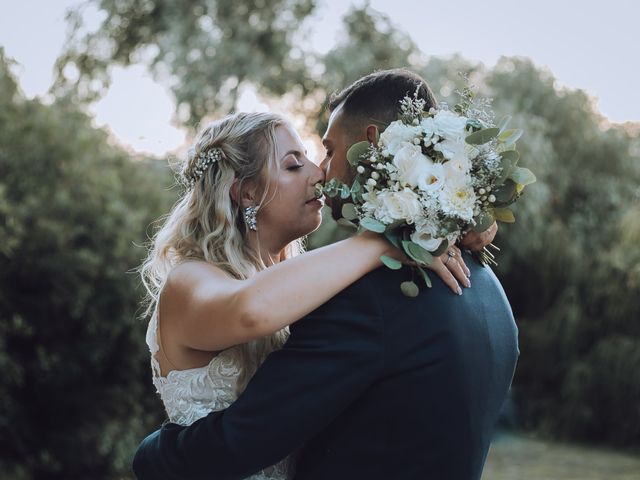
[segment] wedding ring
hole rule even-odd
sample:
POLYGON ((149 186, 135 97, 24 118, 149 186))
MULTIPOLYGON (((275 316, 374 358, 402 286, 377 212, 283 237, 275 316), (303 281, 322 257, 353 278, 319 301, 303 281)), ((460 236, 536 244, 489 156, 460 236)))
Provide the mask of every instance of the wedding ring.
POLYGON ((452 257, 450 254, 445 261, 444 264, 446 266, 448 262, 452 257))
POLYGON ((449 258, 457 256, 456 255, 456 253, 454 251, 450 250, 448 251, 447 252, 447 253, 449 257, 449 258))

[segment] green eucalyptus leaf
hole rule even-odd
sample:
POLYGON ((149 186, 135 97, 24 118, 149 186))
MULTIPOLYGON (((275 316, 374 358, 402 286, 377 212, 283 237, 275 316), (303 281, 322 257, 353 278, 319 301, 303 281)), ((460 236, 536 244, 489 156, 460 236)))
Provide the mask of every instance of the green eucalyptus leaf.
POLYGON ((515 150, 508 150, 500 153, 500 155, 503 159, 507 159, 515 165, 515 162, 517 162, 520 156, 519 152, 515 150))
POLYGON ((494 217, 488 212, 481 212, 478 216, 473 219, 477 223, 473 228, 474 231, 481 233, 488 229, 495 221, 494 217))
POLYGON ((421 276, 427 288, 431 288, 432 284, 429 276, 427 272, 422 268, 418 267, 417 269, 421 276))
POLYGON ((324 185, 324 191, 325 195, 332 198, 336 196, 336 195, 338 191, 339 183, 336 178, 332 179, 324 185))
POLYGON ((352 145, 349 149, 347 153, 347 159, 350 165, 357 166, 363 156, 369 151, 370 145, 368 141, 362 141, 352 145))
POLYGON ((476 145, 481 145, 486 143, 498 136, 499 132, 498 128, 493 127, 477 131, 467 136, 465 140, 467 144, 476 145))
POLYGON ((506 145, 512 145, 521 137, 523 133, 523 129, 511 129, 501 132, 498 136, 498 140, 506 145))
POLYGON ((510 209, 506 208, 494 208, 493 212, 497 220, 506 223, 515 223, 515 217, 513 213, 510 209))
POLYGON ((502 133, 505 131, 506 127, 511 120, 512 118, 512 116, 507 115, 501 119, 497 126, 499 128, 499 132, 502 133))
POLYGON ((384 255, 379 258, 380 259, 384 265, 388 267, 389 269, 396 270, 400 269, 402 267, 402 263, 399 261, 391 257, 384 255))
POLYGON ((509 179, 507 179, 503 185, 496 189, 492 193, 496 198, 496 202, 504 204, 512 203, 516 195, 517 191, 516 187, 517 187, 516 183, 509 179))
POLYGON ((384 235, 390 243, 396 247, 397 248, 402 248, 400 237, 396 231, 390 228, 388 228, 384 233, 384 235))
POLYGON ((357 193, 361 191, 362 189, 362 187, 359 181, 357 179, 353 181, 350 191, 352 192, 350 193, 357 193))
MULTIPOLYGON (((511 173, 515 167, 513 162, 508 155, 500 159, 500 164, 501 172, 499 176, 496 180, 496 185, 502 185, 508 178, 511 173)), ((507 152, 502 152, 505 153, 507 152)))
POLYGON ((525 186, 536 182, 536 177, 529 169, 521 167, 516 167, 508 177, 518 184, 525 186))
POLYGON ((433 257, 430 252, 414 242, 406 240, 402 242, 403 249, 407 255, 415 261, 421 263, 427 264, 431 264, 433 260, 433 257))
POLYGON ((384 233, 387 227, 382 223, 370 217, 365 217, 360 220, 360 226, 370 231, 377 233, 384 233))
POLYGON ((342 213, 342 217, 350 221, 358 218, 358 214, 354 204, 352 203, 347 203, 342 206, 341 213, 342 213))
POLYGON ((418 286, 415 282, 411 281, 405 281, 407 282, 402 282, 400 286, 402 292, 405 296, 413 298, 418 296, 419 292, 419 290, 418 286))
POLYGON ((342 199, 346 199, 350 197, 351 195, 350 189, 348 185, 344 184, 342 184, 340 188, 340 198, 342 199))

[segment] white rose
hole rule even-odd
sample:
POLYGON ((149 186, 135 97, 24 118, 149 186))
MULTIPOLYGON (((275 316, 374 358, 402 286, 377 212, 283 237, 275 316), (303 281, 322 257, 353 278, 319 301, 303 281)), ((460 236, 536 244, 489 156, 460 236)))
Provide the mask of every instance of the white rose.
POLYGON ((440 151, 447 160, 449 160, 458 157, 467 157, 467 152, 466 145, 463 138, 457 139, 446 139, 436 144, 433 148, 437 151, 440 151))
POLYGON ((459 183, 465 180, 462 178, 467 175, 469 171, 471 166, 471 162, 467 158, 463 156, 457 156, 452 159, 448 161, 443 164, 443 168, 446 182, 450 182, 459 183))
POLYGON ((452 112, 447 110, 441 110, 434 116, 434 129, 436 134, 446 139, 455 139, 464 138, 467 119, 452 112))
MULTIPOLYGON (((385 207, 381 201, 381 197, 373 190, 362 195, 365 202, 362 206, 363 211, 367 214, 377 219, 386 224, 392 223, 393 219, 389 215, 385 207)), ((385 192, 381 192, 382 195, 385 192)))
POLYGON ((410 224, 414 223, 416 219, 420 217, 422 212, 422 207, 420 203, 419 198, 410 188, 405 188, 397 192, 389 191, 382 192, 378 194, 378 199, 390 217, 395 220, 404 220, 410 224))
POLYGON ((420 126, 411 126, 403 124, 401 121, 394 121, 380 134, 380 142, 383 146, 385 151, 394 156, 398 150, 407 144, 413 145, 413 141, 420 133, 420 126))
POLYGON ((424 154, 419 146, 408 144, 401 148, 396 154, 393 159, 393 163, 397 170, 397 174, 399 181, 414 188, 418 188, 424 191, 432 191, 441 188, 444 178, 444 171, 441 164, 436 164, 424 154))
POLYGON ((410 237, 412 241, 428 251, 431 252, 435 251, 440 245, 443 239, 439 238, 433 238, 429 232, 417 230, 410 237))

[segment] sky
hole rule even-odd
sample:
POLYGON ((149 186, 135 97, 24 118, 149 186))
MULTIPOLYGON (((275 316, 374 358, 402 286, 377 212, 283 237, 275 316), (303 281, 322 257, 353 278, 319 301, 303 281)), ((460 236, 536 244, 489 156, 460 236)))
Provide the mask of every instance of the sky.
MULTIPOLYGON (((426 55, 446 56, 458 53, 470 60, 480 62, 491 68, 501 56, 523 56, 531 58, 536 65, 549 69, 562 86, 584 90, 595 98, 597 107, 611 122, 640 121, 640 55, 637 50, 640 40, 640 2, 633 0, 596 1, 592 0, 538 0, 526 2, 514 0, 460 0, 447 2, 428 0, 370 0, 370 7, 389 16, 393 24, 406 32, 426 55)), ((90 108, 97 126, 108 127, 114 140, 133 151, 161 155, 184 146, 188 133, 172 123, 174 104, 168 90, 154 81, 142 66, 114 69, 112 86, 106 96, 90 108)), ((52 80, 54 60, 61 53, 66 31, 64 16, 67 8, 79 4, 81 0, 0 0, 0 44, 8 55, 20 64, 14 69, 25 95, 45 97, 52 80)), ((317 52, 327 52, 339 40, 342 32, 340 19, 352 4, 362 5, 363 1, 318 0, 319 7, 311 26, 310 47, 317 52)), ((240 109, 259 110, 267 107, 249 90, 242 96, 240 109)))

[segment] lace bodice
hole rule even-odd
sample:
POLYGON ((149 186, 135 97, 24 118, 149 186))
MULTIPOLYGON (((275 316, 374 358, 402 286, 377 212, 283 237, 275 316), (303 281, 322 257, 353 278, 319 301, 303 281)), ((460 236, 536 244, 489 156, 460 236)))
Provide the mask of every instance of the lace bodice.
MULTIPOLYGON (((157 311, 152 317, 147 330, 146 340, 150 350, 153 382, 162 400, 170 421, 182 425, 188 425, 214 411, 225 409, 234 402, 238 394, 238 381, 243 368, 241 346, 235 346, 223 351, 211 360, 206 366, 184 370, 174 370, 168 373, 166 377, 162 376, 159 363, 156 358, 159 347, 157 339, 158 321, 157 311)), ((285 460, 248 478, 252 480, 283 480, 287 478, 288 460, 285 460)), ((252 354, 250 360, 252 372, 262 363, 265 351, 259 354, 249 349, 252 354)), ((275 347, 279 348, 286 338, 287 332, 282 330, 275 343, 275 347)))

